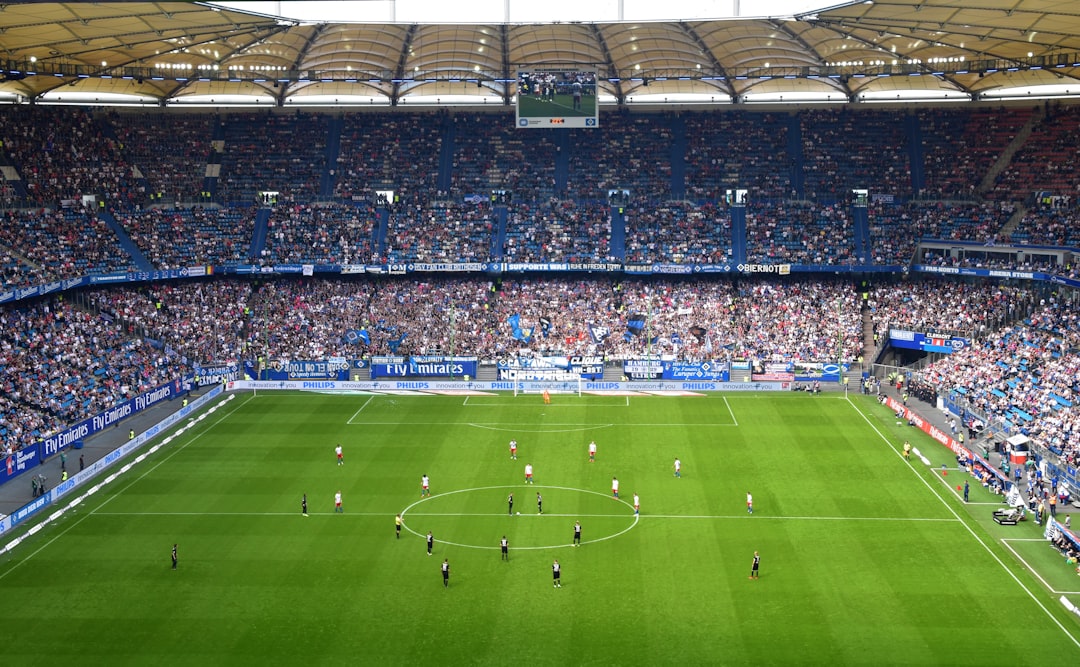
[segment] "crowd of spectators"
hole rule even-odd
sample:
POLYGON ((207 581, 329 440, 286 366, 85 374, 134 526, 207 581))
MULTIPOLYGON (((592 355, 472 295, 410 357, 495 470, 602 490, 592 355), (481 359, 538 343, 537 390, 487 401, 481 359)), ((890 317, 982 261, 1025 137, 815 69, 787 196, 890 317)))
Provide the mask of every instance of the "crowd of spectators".
POLYGON ((610 249, 611 227, 611 214, 608 206, 594 203, 579 203, 552 199, 534 204, 516 204, 509 208, 505 238, 502 249, 502 260, 508 262, 600 262, 612 259, 610 249))
POLYGON ((259 113, 233 113, 222 119, 224 140, 220 175, 217 190, 224 201, 236 203, 254 201, 259 192, 279 192, 277 200, 284 202, 311 202, 320 195, 320 182, 327 168, 326 159, 330 117, 326 114, 302 113, 277 114, 268 111, 259 113))
POLYGON ((157 269, 174 269, 187 266, 204 265, 223 266, 249 261, 256 209, 252 206, 245 208, 205 208, 196 206, 191 208, 154 208, 117 215, 118 220, 128 235, 157 269))
POLYGON ((1007 202, 965 203, 922 203, 896 204, 873 201, 868 208, 869 229, 874 263, 881 265, 907 264, 912 260, 917 245, 920 239, 974 241, 992 245, 1003 241, 1001 230, 1015 211, 1015 204, 1007 202))
POLYGON ((672 191, 671 147, 673 136, 670 114, 636 114, 621 112, 605 115, 600 128, 571 130, 572 135, 567 197, 578 200, 598 200, 607 198, 609 190, 629 190, 631 197, 659 202, 669 198, 672 191))
POLYGON ((671 202, 649 206, 646 202, 635 202, 625 208, 625 262, 630 263, 723 264, 732 261, 732 237, 730 212, 723 206, 710 203, 698 206, 682 202, 671 202))
POLYGON ((1080 372, 1080 316, 1071 305, 1050 299, 1041 303, 1030 317, 1011 326, 996 330, 973 344, 934 363, 923 374, 924 379, 937 385, 940 392, 956 392, 974 409, 986 417, 985 422, 1028 435, 1032 440, 1058 454, 1067 465, 1080 465, 1080 372))
POLYGON ((159 200, 170 203, 188 203, 203 200, 206 166, 210 155, 214 128, 217 118, 215 114, 152 112, 141 109, 134 113, 110 112, 107 119, 114 129, 122 154, 140 171, 148 186, 153 202, 159 200))
POLYGON ((747 209, 747 262, 765 264, 844 265, 855 261, 854 227, 846 204, 823 204, 796 202, 774 204, 752 203, 747 209))
POLYGON ((1035 125, 1021 148, 1016 151, 1008 165, 996 176, 993 188, 987 195, 1000 200, 1024 198, 1037 191, 1048 192, 1057 195, 1077 195, 1077 164, 1080 159, 1080 110, 1072 106, 1046 106, 1044 108, 1042 121, 1035 125))
POLYGON ((728 189, 744 188, 749 190, 753 200, 789 198, 792 188, 791 175, 793 158, 789 154, 787 145, 788 125, 786 117, 778 114, 726 110, 722 112, 704 112, 684 115, 686 134, 686 190, 688 199, 720 201, 728 189))
POLYGON ((470 194, 488 195, 493 189, 510 191, 514 200, 529 202, 545 200, 555 195, 555 160, 559 149, 549 132, 518 130, 514 124, 514 116, 507 114, 460 114, 453 115, 454 133, 454 150, 451 187, 452 198, 457 201, 470 194))
POLYGON ((116 236, 102 219, 76 206, 71 208, 58 210, 40 209, 18 209, 0 213, 0 246, 6 248, 8 259, 4 264, 4 285, 15 286, 41 283, 68 277, 132 269, 134 265, 131 258, 120 246, 116 236))
POLYGON ((876 331, 885 336, 891 328, 923 332, 952 332, 969 337, 981 337, 1029 314, 1038 302, 1032 289, 987 282, 967 282, 930 278, 922 280, 875 286, 869 293, 867 303, 876 331))
POLYGON ((908 137, 904 130, 904 112, 883 110, 853 111, 846 107, 838 109, 825 109, 806 111, 800 113, 806 194, 809 198, 819 201, 846 201, 854 188, 869 189, 871 193, 883 193, 905 198, 911 195, 912 186, 910 164, 906 148, 908 137))
POLYGON ((179 376, 184 366, 174 356, 147 340, 130 334, 109 316, 73 307, 69 301, 58 299, 5 307, 0 313, 0 363, 6 411, 19 418, 4 421, 3 425, 17 440, 7 440, 9 445, 18 448, 54 429, 60 424, 71 424, 179 376))
POLYGON ((384 256, 387 262, 428 262, 443 263, 466 262, 482 262, 491 260, 497 222, 489 202, 428 204, 410 202, 399 206, 390 214, 386 234, 384 256))
POLYGON ((85 303, 88 308, 115 322, 129 335, 156 341, 162 348, 175 351, 181 362, 188 365, 238 361, 243 357, 251 305, 251 296, 258 284, 249 280, 220 279, 216 280, 182 283, 156 283, 139 287, 124 287, 86 292, 85 303))
POLYGON ((292 203, 275 205, 269 219, 265 244, 259 260, 267 264, 307 263, 322 264, 359 264, 379 261, 375 238, 378 220, 375 208, 369 203, 309 205, 292 203))
POLYGON ((1080 208, 1074 203, 1072 198, 1066 198, 1067 204, 1057 206, 1037 205, 1026 212, 1013 231, 1009 235, 1009 240, 1015 244, 1080 247, 1080 208))
POLYGON ((660 281, 560 278, 495 280, 473 277, 387 280, 280 280, 263 284, 246 301, 250 324, 244 345, 248 355, 278 359, 300 359, 392 353, 457 353, 497 359, 527 349, 557 350, 569 354, 605 354, 616 357, 651 352, 698 358, 748 358, 767 362, 832 360, 836 358, 838 341, 842 341, 844 360, 854 360, 863 348, 857 297, 845 282, 816 281, 660 281), (372 344, 360 347, 343 340, 348 329, 366 329, 372 344), (521 338, 515 338, 508 320, 513 314, 520 317, 521 338), (628 324, 631 319, 644 319, 648 323, 636 332, 628 324))
POLYGON ((85 196, 94 196, 112 209, 125 209, 137 205, 143 196, 134 180, 130 166, 122 155, 122 145, 111 136, 111 129, 90 111, 82 108, 8 105, 0 116, 0 134, 3 149, 24 181, 27 193, 24 204, 36 207, 57 207, 63 202, 78 202, 85 196))
POLYGON ((1015 136, 1032 116, 1032 108, 1005 108, 947 109, 918 109, 923 146, 924 186, 918 194, 921 199, 970 200, 977 198, 981 180, 1001 155, 1015 136))
POLYGON ((412 112, 406 113, 350 113, 344 117, 339 150, 334 171, 334 193, 337 198, 370 200, 376 190, 392 190, 404 200, 417 199, 429 199, 440 195, 437 189, 439 159, 442 143, 442 115, 412 112))

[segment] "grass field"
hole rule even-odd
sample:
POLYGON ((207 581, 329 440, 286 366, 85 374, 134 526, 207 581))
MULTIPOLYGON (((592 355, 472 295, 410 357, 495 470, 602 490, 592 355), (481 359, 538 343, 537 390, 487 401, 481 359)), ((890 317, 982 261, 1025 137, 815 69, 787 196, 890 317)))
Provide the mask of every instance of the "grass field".
POLYGON ((581 101, 581 109, 573 109, 573 97, 569 94, 556 94, 553 100, 542 100, 529 95, 520 95, 518 99, 518 115, 524 117, 591 117, 596 115, 596 95, 583 95, 581 101))
POLYGON ((396 396, 277 394, 238 394, 208 418, 0 561, 0 616, 6 620, 5 664, 198 665, 484 664, 557 665, 697 664, 990 665, 1075 664, 1080 657, 1080 622, 1065 612, 1052 588, 1080 584, 1055 573, 1065 565, 1042 543, 1000 541, 1038 538, 1031 525, 1003 528, 989 521, 991 498, 975 487, 966 506, 954 493, 958 472, 944 479, 938 467, 950 459, 935 443, 911 438, 935 462, 935 468, 905 463, 896 451, 911 429, 896 426, 888 410, 861 396, 736 394, 692 398, 588 396, 556 396, 548 407, 536 396, 396 396), (563 566, 562 589, 552 587, 551 566, 556 557, 563 566), (753 551, 761 552, 761 579, 748 579, 753 551), (575 519, 583 524, 583 546, 570 547, 575 519), (420 475, 430 474, 432 497, 420 497, 420 475), (450 586, 444 590, 440 570, 444 558, 451 562, 450 586), (497 541, 507 535, 511 560, 501 561, 497 541), (535 467, 535 486, 524 486, 524 464, 535 467), (401 511, 407 528, 395 539, 394 516, 401 511), (179 568, 171 571, 169 550, 179 543, 179 568), (621 480, 621 500, 611 498, 611 477, 621 480), (429 558, 423 537, 430 529, 437 541, 429 558), (587 443, 598 442, 597 462, 587 462, 587 443), (333 512, 333 494, 343 493, 343 514, 333 512), (344 445, 345 465, 336 465, 333 447, 344 445), (635 517, 628 499, 641 496, 641 516, 635 517), (300 516, 300 498, 306 492, 311 516, 300 516), (518 460, 510 460, 507 442, 519 441, 518 460), (681 479, 671 473, 676 455, 684 462, 681 479), (544 515, 536 514, 536 492, 544 494, 544 515), (746 492, 753 492, 755 514, 746 513, 746 492), (507 515, 509 492, 520 515, 507 515))

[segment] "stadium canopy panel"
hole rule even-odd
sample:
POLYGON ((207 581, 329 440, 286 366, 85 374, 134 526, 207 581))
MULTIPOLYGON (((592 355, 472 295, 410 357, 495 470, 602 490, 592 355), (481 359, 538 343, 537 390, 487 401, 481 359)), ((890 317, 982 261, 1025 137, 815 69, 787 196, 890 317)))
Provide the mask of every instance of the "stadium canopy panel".
POLYGON ((514 101, 516 68, 549 64, 597 69, 601 104, 862 102, 1073 97, 1080 93, 1080 15, 1075 3, 1058 0, 972 0, 890 0, 853 2, 815 11, 806 0, 766 5, 788 14, 762 17, 737 16, 740 3, 670 2, 661 7, 638 0, 604 0, 594 3, 556 2, 545 11, 564 16, 580 4, 581 20, 550 21, 531 3, 484 0, 468 4, 478 18, 466 21, 459 3, 435 3, 419 22, 421 0, 376 0, 372 2, 230 3, 231 7, 188 2, 10 3, 0 5, 0 101, 15 102, 168 105, 508 105, 514 101), (322 11, 314 21, 288 14, 294 4, 322 11), (658 12, 683 18, 661 19, 658 12))

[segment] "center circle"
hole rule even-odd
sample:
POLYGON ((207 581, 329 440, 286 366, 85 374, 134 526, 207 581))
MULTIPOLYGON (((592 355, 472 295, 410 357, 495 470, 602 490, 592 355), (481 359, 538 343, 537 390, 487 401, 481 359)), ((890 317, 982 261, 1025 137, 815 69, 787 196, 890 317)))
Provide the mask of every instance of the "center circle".
MULTIPOLYGON (((414 529, 409 525, 408 517, 472 517, 494 520, 500 517, 505 521, 548 521, 564 519, 568 522, 559 529, 572 536, 573 521, 582 520, 583 535, 590 534, 589 519, 595 519, 603 523, 626 521, 627 525, 617 530, 610 530, 598 537, 582 540, 581 544, 597 543, 619 537, 638 525, 639 517, 627 501, 598 491, 550 485, 518 484, 468 488, 455 490, 424 497, 403 509, 400 513, 404 530, 425 540, 427 535, 414 529), (514 514, 498 512, 423 512, 417 509, 434 501, 445 500, 462 494, 507 491, 513 492, 543 490, 560 497, 562 492, 589 494, 589 502, 600 508, 609 502, 614 511, 607 513, 597 511, 573 514, 556 512, 540 514, 533 512, 522 514, 520 510, 514 514)), ((435 534, 435 541, 442 544, 466 548, 489 550, 500 550, 497 537, 493 539, 491 544, 472 544, 447 540, 435 534)), ((574 547, 572 540, 563 543, 523 546, 512 544, 513 550, 538 550, 574 547)), ((528 498, 524 497, 521 506, 529 506, 528 498)))

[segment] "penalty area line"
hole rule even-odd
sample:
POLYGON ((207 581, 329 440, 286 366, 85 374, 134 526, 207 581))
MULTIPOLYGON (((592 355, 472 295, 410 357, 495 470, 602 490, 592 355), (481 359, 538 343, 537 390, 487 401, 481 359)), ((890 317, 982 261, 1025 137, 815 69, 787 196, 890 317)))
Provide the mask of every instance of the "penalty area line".
POLYGON ((374 397, 375 396, 369 396, 365 402, 353 414, 347 421, 346 424, 352 424, 354 419, 365 409, 374 397))
MULTIPOLYGON (((1026 569, 1040 581, 1046 589, 1055 594, 1062 594, 1064 591, 1058 591, 1045 580, 1038 571, 1027 562, 1009 543, 1012 541, 1030 541, 1028 540, 1015 540, 1007 538, 1002 538, 1001 542, 1023 565, 1026 569)), ((1036 540, 1039 541, 1046 541, 1044 540, 1036 540)))
MULTIPOLYGON (((960 515, 930 483, 927 479, 918 473, 912 465, 908 467, 917 477, 931 494, 936 497, 946 509, 951 514, 961 523, 973 539, 998 565, 1045 615, 1076 647, 1080 649, 1080 642, 1058 618, 1017 575, 972 527, 969 523, 963 520, 960 515)), ((890 440, 855 402, 847 398, 849 405, 865 422, 897 457, 902 459, 902 455, 890 440)), ((1005 545, 1014 555, 1015 551, 1005 545)))

